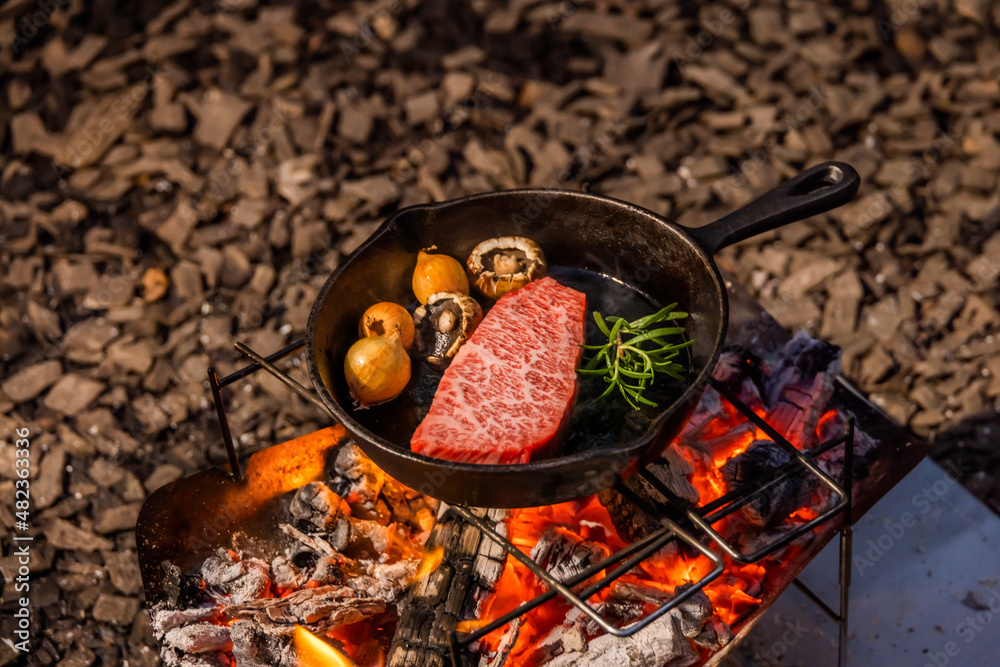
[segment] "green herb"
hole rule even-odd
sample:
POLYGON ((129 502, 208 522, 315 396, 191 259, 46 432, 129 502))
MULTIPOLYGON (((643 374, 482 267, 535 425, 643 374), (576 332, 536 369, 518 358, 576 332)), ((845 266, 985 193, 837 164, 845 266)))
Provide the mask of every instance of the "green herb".
POLYGON ((655 327, 659 323, 686 318, 689 314, 674 310, 678 304, 674 303, 648 316, 629 322, 618 316, 603 317, 597 310, 593 312, 594 319, 601 331, 609 339, 606 344, 580 346, 585 350, 590 350, 595 352, 577 372, 585 376, 602 376, 609 387, 595 400, 603 398, 617 390, 634 409, 639 409, 641 404, 656 407, 656 403, 643 396, 646 389, 651 386, 660 374, 683 381, 684 366, 674 360, 682 349, 692 345, 692 340, 671 343, 664 339, 669 336, 677 336, 685 332, 681 326, 655 327))

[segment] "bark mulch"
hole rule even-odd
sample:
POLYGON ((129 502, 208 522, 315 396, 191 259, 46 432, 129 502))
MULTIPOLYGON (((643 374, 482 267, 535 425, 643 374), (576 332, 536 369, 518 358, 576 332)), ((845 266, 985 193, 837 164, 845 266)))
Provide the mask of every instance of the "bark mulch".
MULTIPOLYGON (((710 221, 817 161, 836 159, 854 164, 866 181, 857 201, 841 210, 758 237, 720 254, 720 260, 787 327, 804 328, 844 347, 844 373, 892 416, 925 437, 940 436, 940 455, 968 463, 967 487, 1000 511, 998 284, 1000 273, 1000 46, 1000 6, 981 0, 808 2, 569 1, 297 2, 265 5, 253 0, 140 3, 9 0, 0 4, 0 410, 1 460, 13 461, 12 433, 19 425, 31 428, 34 555, 31 565, 35 665, 159 665, 147 616, 141 613, 133 527, 144 496, 173 479, 226 460, 204 380, 209 364, 225 373, 240 365, 234 340, 267 354, 302 336, 313 299, 327 275, 398 207, 502 188, 540 186, 590 190, 631 201, 689 225, 710 221)), ((226 391, 234 430, 247 453, 322 426, 322 416, 278 383, 260 375, 226 391)), ((4 609, 13 608, 16 561, 4 555, 4 609)), ((0 504, 0 535, 5 543, 15 528, 11 502, 0 504)), ((0 466, 0 498, 13 498, 13 466, 0 466)), ((16 654, 0 641, 0 667, 17 663, 16 654)), ((11 615, 0 618, 3 637, 12 637, 11 615)), ((298 360, 285 365, 306 382, 298 360)))

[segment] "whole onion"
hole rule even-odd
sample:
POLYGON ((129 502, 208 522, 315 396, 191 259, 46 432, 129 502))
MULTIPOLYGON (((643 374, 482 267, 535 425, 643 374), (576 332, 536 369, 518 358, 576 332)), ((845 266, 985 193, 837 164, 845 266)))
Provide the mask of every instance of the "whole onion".
POLYGON ((403 347, 400 338, 396 333, 388 336, 378 336, 362 338, 353 344, 345 357, 344 370, 349 389, 353 397, 361 404, 367 406, 389 401, 401 393, 409 381, 411 373, 410 359, 403 347))
POLYGON ((433 246, 419 252, 417 262, 412 279, 412 288, 419 302, 423 305, 431 295, 440 292, 458 292, 464 294, 469 294, 469 282, 463 265, 455 259, 449 256, 441 254, 431 254, 426 251, 437 249, 433 246))
POLYGON ((395 303, 389 302, 380 302, 368 308, 363 315, 359 324, 359 336, 364 337, 399 335, 404 350, 409 351, 413 343, 415 331, 414 324, 411 316, 405 308, 395 303))

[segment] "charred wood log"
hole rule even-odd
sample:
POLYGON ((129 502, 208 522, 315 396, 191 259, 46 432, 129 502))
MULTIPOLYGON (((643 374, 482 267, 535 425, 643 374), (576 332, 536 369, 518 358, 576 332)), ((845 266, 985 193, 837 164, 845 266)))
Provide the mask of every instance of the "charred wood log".
MULTIPOLYGON (((425 545, 426 550, 443 549, 442 562, 436 570, 415 582, 400 605, 399 623, 388 656, 388 667, 409 667, 413 665, 443 666, 449 653, 449 637, 459 620, 479 617, 481 603, 493 589, 503 570, 506 555, 499 546, 455 513, 446 510, 438 519, 425 545)), ((475 514, 486 521, 500 534, 506 536, 509 511, 497 509, 472 509, 475 514)))
MULTIPOLYGON (((792 474, 756 493, 740 510, 743 517, 753 525, 763 527, 779 523, 797 509, 806 505, 810 498, 812 489, 812 475, 792 474)), ((723 476, 730 492, 748 483, 753 483, 791 461, 791 454, 771 440, 756 440, 744 451, 728 460, 723 467, 723 476)))

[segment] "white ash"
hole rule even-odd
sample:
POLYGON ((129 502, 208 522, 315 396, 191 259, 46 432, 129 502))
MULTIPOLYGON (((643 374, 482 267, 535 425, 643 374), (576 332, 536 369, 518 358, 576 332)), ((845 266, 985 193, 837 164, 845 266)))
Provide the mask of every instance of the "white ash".
POLYGON ((230 634, 229 627, 210 623, 199 623, 172 629, 166 633, 163 641, 167 645, 188 653, 200 653, 226 651, 231 651, 233 644, 230 634))

